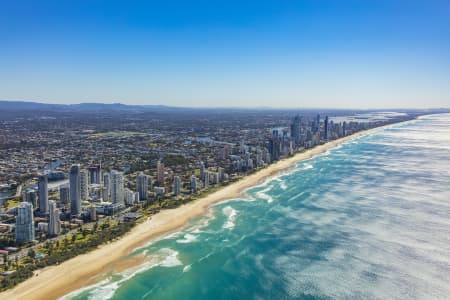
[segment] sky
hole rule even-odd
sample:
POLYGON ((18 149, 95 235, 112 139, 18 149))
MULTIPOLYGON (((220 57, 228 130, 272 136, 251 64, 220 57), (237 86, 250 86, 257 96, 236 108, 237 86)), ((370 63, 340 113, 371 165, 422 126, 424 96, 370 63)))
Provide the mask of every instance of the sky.
POLYGON ((63 103, 93 102, 204 107, 232 107, 353 108, 417 108, 450 107, 450 1, 446 0, 364 0, 216 1, 114 1, 81 0, 73 1, 40 1, 0 0, 0 99, 63 103))

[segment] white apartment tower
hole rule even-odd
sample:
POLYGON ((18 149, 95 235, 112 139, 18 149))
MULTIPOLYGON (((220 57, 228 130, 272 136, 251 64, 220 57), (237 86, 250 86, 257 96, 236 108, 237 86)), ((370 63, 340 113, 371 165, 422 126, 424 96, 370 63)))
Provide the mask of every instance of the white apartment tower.
POLYGON ((15 231, 15 238, 17 243, 24 243, 33 241, 35 238, 34 222, 33 215, 33 206, 31 203, 23 202, 17 208, 16 226, 15 231))
POLYGON ((49 203, 49 215, 48 232, 49 236, 59 235, 61 228, 59 212, 54 201, 50 200, 49 203))
POLYGON ((123 173, 116 171, 112 171, 111 174, 111 201, 116 204, 124 204, 124 182, 123 173))

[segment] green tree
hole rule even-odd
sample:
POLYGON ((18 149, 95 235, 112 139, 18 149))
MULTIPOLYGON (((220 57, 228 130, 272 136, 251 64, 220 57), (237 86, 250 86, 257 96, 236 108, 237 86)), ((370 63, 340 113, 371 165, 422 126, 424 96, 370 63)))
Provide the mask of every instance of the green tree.
POLYGON ((34 259, 36 255, 35 250, 32 248, 30 248, 28 252, 28 256, 32 259, 34 260, 34 259))

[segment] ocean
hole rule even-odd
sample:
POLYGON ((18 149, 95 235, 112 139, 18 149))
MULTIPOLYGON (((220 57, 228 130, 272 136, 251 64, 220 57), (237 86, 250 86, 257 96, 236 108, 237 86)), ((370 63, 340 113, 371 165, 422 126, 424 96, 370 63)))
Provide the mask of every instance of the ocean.
POLYGON ((73 299, 448 299, 450 292, 450 114, 428 116, 406 123, 394 125, 348 142, 309 160, 297 163, 283 173, 247 190, 241 197, 212 206, 207 215, 195 219, 184 229, 135 250, 131 255, 144 255, 148 258, 144 264, 119 274, 106 274, 101 281, 64 297, 73 299))

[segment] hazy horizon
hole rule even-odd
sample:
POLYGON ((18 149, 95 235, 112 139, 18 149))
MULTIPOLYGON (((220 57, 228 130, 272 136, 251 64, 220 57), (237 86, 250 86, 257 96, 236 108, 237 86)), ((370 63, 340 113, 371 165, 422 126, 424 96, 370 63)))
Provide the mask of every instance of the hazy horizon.
POLYGON ((243 3, 236 1, 217 2, 197 1, 190 3, 179 1, 136 3, 131 4, 120 1, 78 1, 74 4, 57 1, 6 1, 0 5, 0 34, 4 45, 0 50, 0 99, 49 103, 73 104, 89 102, 140 105, 162 105, 184 107, 244 107, 364 109, 450 108, 450 3, 443 1, 379 1, 372 3, 357 1, 330 1, 247 1, 243 3))
POLYGON ((99 102, 95 101, 79 102, 48 102, 35 100, 0 99, 0 102, 10 102, 33 103, 48 105, 82 105, 86 104, 97 105, 95 104, 114 105, 139 106, 156 106, 191 109, 234 109, 253 110, 251 109, 260 110, 320 110, 353 111, 373 111, 386 110, 384 111, 393 110, 391 111, 400 110, 429 110, 437 109, 450 110, 450 106, 448 107, 390 107, 366 108, 344 107, 339 108, 335 107, 324 107, 304 106, 300 107, 288 106, 264 106, 260 105, 250 106, 197 106, 193 105, 189 106, 185 105, 151 104, 142 103, 140 104, 117 102, 99 102))

